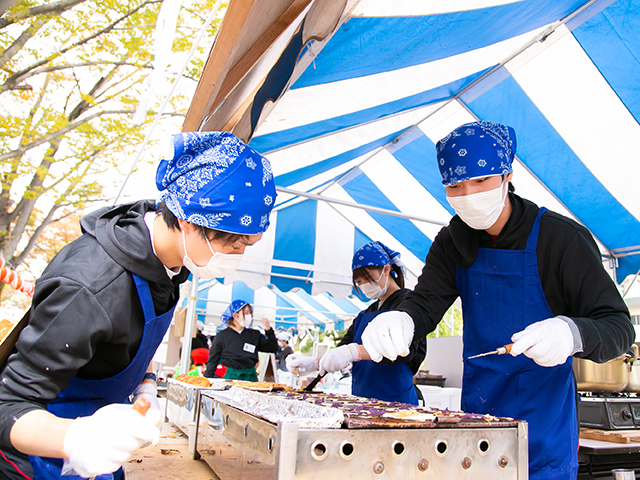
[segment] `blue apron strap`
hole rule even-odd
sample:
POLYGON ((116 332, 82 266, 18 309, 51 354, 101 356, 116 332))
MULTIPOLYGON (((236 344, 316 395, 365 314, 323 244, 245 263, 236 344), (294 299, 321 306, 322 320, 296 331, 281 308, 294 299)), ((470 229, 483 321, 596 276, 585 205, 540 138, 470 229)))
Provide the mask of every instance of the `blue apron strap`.
POLYGON ((536 250, 539 233, 540 222, 541 216, 548 210, 544 207, 541 207, 538 213, 535 221, 529 236, 527 242, 525 250, 530 251, 534 251, 536 250))
POLYGON ((137 275, 132 273, 133 280, 134 280, 145 318, 145 323, 152 319, 156 317, 155 311, 149 286, 147 280, 137 275))

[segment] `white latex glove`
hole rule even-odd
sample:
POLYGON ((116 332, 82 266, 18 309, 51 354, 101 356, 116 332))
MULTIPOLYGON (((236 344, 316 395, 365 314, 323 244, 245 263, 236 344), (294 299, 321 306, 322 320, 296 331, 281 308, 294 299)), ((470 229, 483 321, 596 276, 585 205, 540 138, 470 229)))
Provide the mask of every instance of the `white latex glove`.
POLYGON ((101 408, 91 416, 78 418, 70 427, 65 435, 63 443, 64 455, 67 461, 77 474, 87 478, 116 471, 131 457, 138 448, 152 443, 156 443, 159 439, 159 431, 156 424, 148 416, 144 416, 133 410, 132 405, 112 404, 101 408))
POLYGON ((379 314, 367 325, 362 335, 362 345, 368 353, 372 361, 379 362, 385 357, 393 361, 399 356, 404 356, 408 355, 414 332, 414 323, 412 319, 406 312, 394 311, 390 311, 379 314))
POLYGON ((148 400, 150 404, 149 410, 145 416, 147 416, 154 420, 158 413, 161 415, 160 404, 157 395, 157 383, 154 379, 147 378, 140 383, 136 388, 133 393, 132 403, 135 403, 138 398, 144 398, 148 400))
POLYGON ((516 333, 510 338, 514 343, 511 349, 511 355, 516 356, 523 353, 528 357, 534 360, 539 366, 551 367, 565 363, 566 359, 573 354, 574 343, 571 329, 568 323, 560 318, 555 317, 531 324, 522 331, 516 333))
POLYGON ((354 343, 350 344, 340 346, 327 351, 320 360, 319 365, 319 373, 323 374, 327 372, 333 372, 341 370, 345 368, 354 362, 363 359, 358 349, 358 345, 354 343))
POLYGON ((317 371, 319 367, 318 364, 318 360, 314 357, 310 356, 306 356, 298 353, 294 353, 286 357, 285 361, 288 371, 295 374, 305 374, 317 371), (298 370, 296 373, 296 368, 298 370))

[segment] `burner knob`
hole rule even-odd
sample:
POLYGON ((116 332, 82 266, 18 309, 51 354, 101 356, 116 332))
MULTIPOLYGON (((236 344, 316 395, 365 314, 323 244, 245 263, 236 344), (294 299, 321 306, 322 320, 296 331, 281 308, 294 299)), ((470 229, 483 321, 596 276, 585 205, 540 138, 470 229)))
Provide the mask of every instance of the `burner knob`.
POLYGON ((627 408, 625 408, 621 410, 621 416, 623 420, 628 421, 633 419, 633 417, 629 409, 627 408))

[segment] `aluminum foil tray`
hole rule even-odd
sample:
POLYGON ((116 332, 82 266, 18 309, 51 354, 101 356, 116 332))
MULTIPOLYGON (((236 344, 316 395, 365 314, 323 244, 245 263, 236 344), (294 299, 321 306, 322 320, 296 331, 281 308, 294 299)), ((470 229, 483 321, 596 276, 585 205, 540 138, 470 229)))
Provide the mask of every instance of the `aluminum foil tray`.
POLYGON ((280 423, 296 423, 299 428, 340 428, 345 420, 343 412, 337 408, 322 406, 274 395, 269 395, 232 386, 228 391, 209 391, 209 396, 221 402, 236 408, 244 412, 264 419, 275 424, 280 423))

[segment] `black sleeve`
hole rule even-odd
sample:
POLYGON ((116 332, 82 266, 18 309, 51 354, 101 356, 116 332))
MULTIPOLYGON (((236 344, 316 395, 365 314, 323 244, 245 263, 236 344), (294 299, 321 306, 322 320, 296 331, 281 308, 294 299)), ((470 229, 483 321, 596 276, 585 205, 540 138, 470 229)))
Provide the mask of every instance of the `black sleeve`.
POLYGON ((447 254, 446 237, 447 239, 446 229, 442 229, 429 250, 424 267, 414 290, 406 294, 404 299, 396 309, 408 313, 414 322, 415 327, 413 348, 417 348, 416 338, 418 342, 437 327, 443 316, 458 296, 456 284, 456 265, 451 256, 447 254))
POLYGON ((258 350, 259 351, 271 353, 277 353, 278 349, 277 339, 273 328, 269 328, 268 330, 265 330, 265 336, 259 333, 258 350))
POLYGON ((224 348, 224 342, 221 333, 223 332, 219 332, 214 338, 213 344, 210 349, 209 356, 204 374, 205 377, 211 378, 215 378, 215 373, 221 357, 222 352, 224 348))
POLYGON ((337 346, 347 345, 351 343, 353 343, 354 334, 355 320, 348 329, 347 331, 337 346))
MULTIPOLYGON (((600 253, 596 244, 589 232, 581 227, 571 238, 564 240, 564 250, 557 267, 558 279, 554 281, 550 274, 545 274, 541 279, 548 302, 554 315, 563 315, 572 319, 579 329, 583 345, 583 352, 577 353, 576 357, 585 358, 601 363, 617 357, 629 349, 635 338, 635 331, 630 319, 628 309, 612 279, 603 267, 600 253), (556 288, 548 288, 556 282, 559 284, 556 288)), ((550 237, 546 248, 553 251, 558 243, 563 240, 561 236, 550 237)), ((551 266, 540 267, 540 272, 546 272, 551 266)))
POLYGON ((27 412, 37 409, 44 409, 49 402, 55 398, 61 390, 67 387, 77 372, 91 360, 99 342, 110 340, 112 328, 109 316, 103 307, 85 287, 74 282, 58 278, 54 281, 39 284, 32 306, 29 323, 21 333, 16 346, 18 352, 10 356, 3 371, 0 386, 0 442, 4 445, 10 445, 9 434, 15 421, 27 412))

